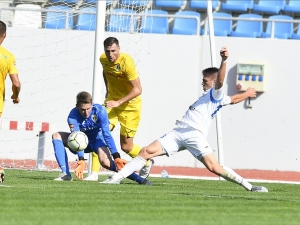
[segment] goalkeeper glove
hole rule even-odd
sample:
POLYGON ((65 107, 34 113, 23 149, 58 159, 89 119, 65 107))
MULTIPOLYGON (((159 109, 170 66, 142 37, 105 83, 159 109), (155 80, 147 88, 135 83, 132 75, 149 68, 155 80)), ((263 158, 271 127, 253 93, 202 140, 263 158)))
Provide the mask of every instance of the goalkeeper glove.
POLYGON ((4 182, 5 174, 4 169, 3 171, 2 167, 0 167, 0 183, 3 183, 4 182))
POLYGON ((85 162, 83 157, 79 157, 79 161, 77 161, 77 166, 74 171, 77 178, 81 180, 83 179, 83 174, 85 167, 85 162))
POLYGON ((125 165, 126 163, 127 165, 127 161, 120 158, 120 154, 118 152, 111 155, 113 156, 113 157, 118 170, 118 171, 122 169, 125 165))

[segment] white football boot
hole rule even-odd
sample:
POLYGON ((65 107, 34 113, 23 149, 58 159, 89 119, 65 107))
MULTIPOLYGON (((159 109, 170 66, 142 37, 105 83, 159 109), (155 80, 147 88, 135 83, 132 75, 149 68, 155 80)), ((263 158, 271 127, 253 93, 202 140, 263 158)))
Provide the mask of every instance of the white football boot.
POLYGON ((149 176, 150 172, 151 169, 154 164, 154 160, 153 159, 149 159, 146 163, 144 167, 140 169, 142 170, 139 171, 139 176, 143 178, 147 178, 149 176))
POLYGON ((85 181, 98 181, 98 173, 94 172, 92 172, 89 176, 83 179, 85 181))
POLYGON ((73 178, 65 173, 61 173, 58 177, 53 180, 58 181, 72 181, 73 179, 73 178))

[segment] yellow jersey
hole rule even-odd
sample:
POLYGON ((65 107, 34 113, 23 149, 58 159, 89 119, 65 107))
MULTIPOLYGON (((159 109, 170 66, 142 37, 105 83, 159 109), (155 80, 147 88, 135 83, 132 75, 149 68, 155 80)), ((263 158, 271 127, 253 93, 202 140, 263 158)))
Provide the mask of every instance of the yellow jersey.
POLYGON ((18 72, 15 65, 16 65, 16 61, 14 55, 7 50, 1 46, 0 47, 0 95, 2 95, 4 101, 5 89, 5 81, 7 74, 18 74, 18 72))
MULTIPOLYGON (((132 87, 130 81, 137 79, 139 77, 133 60, 128 54, 120 53, 119 57, 116 62, 113 63, 108 60, 105 54, 100 55, 100 62, 103 68, 103 72, 107 81, 108 90, 108 95, 105 101, 114 100, 118 100, 127 95, 131 91, 132 87)), ((118 107, 120 109, 133 109, 140 106, 142 101, 140 95, 127 102, 118 107)))

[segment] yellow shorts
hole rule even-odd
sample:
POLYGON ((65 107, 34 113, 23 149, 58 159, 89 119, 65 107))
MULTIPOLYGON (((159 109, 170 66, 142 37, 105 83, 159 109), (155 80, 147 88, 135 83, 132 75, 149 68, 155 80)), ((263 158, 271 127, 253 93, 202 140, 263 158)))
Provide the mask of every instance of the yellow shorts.
POLYGON ((126 137, 134 137, 137 131, 139 124, 141 116, 141 106, 137 109, 132 110, 126 109, 126 110, 115 108, 107 108, 108 118, 110 122, 111 126, 112 124, 112 131, 119 121, 120 123, 120 134, 126 137))

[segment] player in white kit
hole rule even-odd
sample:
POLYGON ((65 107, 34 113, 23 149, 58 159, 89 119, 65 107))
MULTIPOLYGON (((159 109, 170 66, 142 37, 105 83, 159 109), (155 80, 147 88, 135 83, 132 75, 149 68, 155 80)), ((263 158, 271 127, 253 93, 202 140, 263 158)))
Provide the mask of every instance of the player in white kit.
POLYGON ((246 190, 254 192, 268 192, 267 188, 260 186, 254 186, 244 179, 230 168, 226 166, 221 166, 217 161, 206 139, 212 120, 216 114, 223 106, 240 102, 250 97, 256 97, 256 91, 252 88, 248 88, 246 92, 232 96, 228 96, 224 94, 223 84, 226 72, 226 61, 229 55, 227 48, 223 47, 220 52, 220 54, 222 59, 220 69, 212 67, 203 70, 203 80, 202 84, 204 92, 200 98, 196 102, 192 104, 181 119, 176 121, 177 127, 157 140, 142 149, 138 156, 128 163, 116 174, 110 178, 100 183, 109 184, 118 184, 130 174, 142 168, 147 160, 156 156, 165 155, 169 156, 181 150, 186 149, 196 158, 204 164, 209 171, 227 180, 240 185, 244 187, 246 190))

